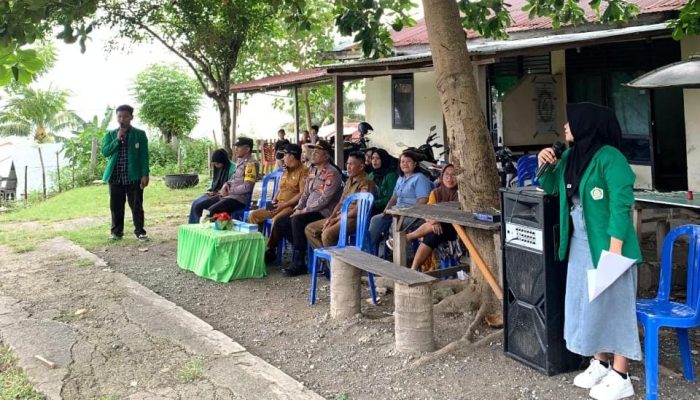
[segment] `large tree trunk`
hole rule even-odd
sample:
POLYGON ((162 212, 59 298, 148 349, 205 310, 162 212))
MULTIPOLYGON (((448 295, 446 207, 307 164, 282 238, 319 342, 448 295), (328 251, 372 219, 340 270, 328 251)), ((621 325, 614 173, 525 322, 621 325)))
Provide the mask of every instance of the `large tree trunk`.
MULTIPOLYGON (((499 179, 497 171, 494 149, 489 137, 484 115, 481 110, 479 96, 466 43, 466 36, 462 27, 457 5, 454 0, 423 0, 426 24, 436 76, 436 85, 440 98, 447 129, 451 160, 459 172, 458 178, 460 202, 464 210, 485 210, 499 207, 498 195, 499 179)), ((467 231, 487 265, 491 268, 494 275, 498 275, 493 233, 488 231, 468 229, 467 231)), ((482 274, 473 268, 473 275, 479 288, 475 291, 481 304, 482 312, 478 315, 490 315, 502 313, 500 304, 486 282, 482 274)))
MULTIPOLYGON (((230 105, 228 99, 228 91, 225 96, 220 96, 213 98, 215 102, 218 109, 220 118, 222 143, 223 147, 231 154, 232 150, 231 125, 231 110, 230 105)), ((232 139, 235 141, 235 138, 232 139)))

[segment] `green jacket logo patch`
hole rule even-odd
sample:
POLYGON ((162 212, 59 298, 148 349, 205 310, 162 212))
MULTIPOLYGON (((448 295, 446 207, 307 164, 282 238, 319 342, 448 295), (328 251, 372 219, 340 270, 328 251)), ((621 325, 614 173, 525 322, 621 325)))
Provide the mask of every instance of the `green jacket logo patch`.
POLYGON ((594 187, 590 192, 592 199, 596 200, 600 200, 604 198, 604 193, 603 189, 596 187, 594 187))

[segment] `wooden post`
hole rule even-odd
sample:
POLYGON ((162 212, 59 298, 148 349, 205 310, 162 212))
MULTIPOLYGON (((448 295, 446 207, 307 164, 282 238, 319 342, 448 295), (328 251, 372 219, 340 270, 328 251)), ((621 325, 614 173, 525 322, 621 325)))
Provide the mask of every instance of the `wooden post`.
POLYGON ((58 191, 60 194, 61 190, 60 174, 59 155, 60 151, 57 151, 56 154, 56 160, 57 166, 56 164, 57 172, 57 183, 58 191))
POLYGON ((295 125, 296 143, 300 143, 300 126, 299 109, 298 86, 295 85, 293 89, 294 111, 295 125))
POLYGON ((177 149, 177 167, 178 173, 182 173, 182 152, 181 148, 178 142, 177 149))
POLYGON ((453 224, 457 234, 467 248, 470 258, 482 273, 498 300, 503 300, 503 291, 501 287, 481 256, 473 243, 462 226, 455 224, 453 224))
POLYGON ((42 180, 43 196, 45 200, 47 198, 46 181, 45 170, 41 148, 42 147, 38 147, 41 169, 42 176, 42 180))
POLYGON ((332 318, 337 319, 347 319, 352 318, 357 314, 361 313, 361 297, 360 293, 361 285, 361 270, 338 260, 334 257, 331 262, 331 269, 333 276, 331 280, 330 313, 332 318))
POLYGON ((24 193, 25 203, 28 202, 28 167, 29 166, 25 165, 24 172, 24 193))
POLYGON ((97 160, 98 139, 95 137, 93 137, 92 144, 91 152, 90 171, 90 178, 93 179, 95 178, 95 172, 97 160))
POLYGON ((396 282, 395 287, 395 309, 394 313, 395 319, 395 340, 396 350, 402 352, 429 352, 435 350, 435 345, 433 331, 433 314, 432 285, 425 285, 410 287, 396 282))
POLYGON ((215 130, 212 130, 213 141, 214 141, 216 147, 218 147, 218 143, 217 138, 215 132, 215 130))
POLYGON ((212 155, 212 150, 213 149, 209 148, 207 150, 207 163, 209 176, 212 177, 213 175, 213 170, 211 161, 212 155))
POLYGON ((232 136, 231 145, 234 146, 232 145, 236 142, 237 132, 237 92, 233 92, 232 107, 232 136))
POLYGON ((343 111, 343 81, 342 77, 335 75, 334 78, 335 102, 335 123, 336 127, 335 144, 335 164, 342 167, 344 164, 344 157, 343 150, 344 146, 343 139, 343 120, 344 116, 343 111))
POLYGON ((392 234, 394 247, 393 252, 393 258, 394 264, 406 267, 407 265, 407 244, 406 235, 405 231, 400 230, 402 225, 403 225, 404 217, 400 216, 394 219, 392 226, 393 231, 392 234))

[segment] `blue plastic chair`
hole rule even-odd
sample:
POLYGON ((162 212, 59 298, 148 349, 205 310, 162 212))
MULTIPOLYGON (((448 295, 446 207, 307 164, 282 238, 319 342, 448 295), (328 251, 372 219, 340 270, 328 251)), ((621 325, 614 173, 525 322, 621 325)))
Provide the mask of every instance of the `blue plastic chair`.
POLYGON ((688 333, 688 329, 699 326, 700 320, 700 225, 683 225, 672 230, 664 239, 661 256, 660 277, 659 288, 655 299, 637 300, 637 319, 644 327, 644 351, 646 378, 646 400, 654 400, 658 399, 658 350, 659 330, 662 326, 676 328, 685 380, 694 381, 693 366, 688 333), (685 303, 670 301, 670 293, 674 242, 684 236, 689 236, 689 245, 687 265, 687 297, 685 303))
MULTIPOLYGON (((263 177, 262 184, 261 197, 258 203, 258 208, 264 208, 268 202, 272 201, 278 190, 280 181, 283 174, 283 169, 279 169, 263 177), (271 180, 273 185, 272 192, 268 199, 268 187, 271 180)), ((272 219, 267 219, 263 225, 263 234, 268 237, 269 235, 272 224, 272 219)), ((243 221, 247 222, 249 213, 247 210, 243 215, 243 221)))
POLYGON ((522 156, 518 159, 516 167, 517 169, 517 186, 521 187, 525 186, 525 180, 530 179, 533 185, 537 185, 538 181, 536 177, 536 171, 538 164, 537 157, 536 153, 532 155, 526 155, 522 156))
MULTIPOLYGON (((352 194, 346 198, 341 207, 341 219, 339 239, 337 246, 314 249, 311 264, 311 290, 309 302, 312 306, 315 302, 316 298, 317 279, 319 259, 323 259, 330 263, 331 255, 327 250, 338 248, 342 248, 349 244, 347 240, 348 235, 347 228, 347 215, 349 207, 353 202, 357 202, 356 230, 355 235, 354 246, 363 251, 367 249, 365 233, 366 234, 371 216, 372 205, 375 198, 370 192, 362 192, 352 194)), ((373 274, 368 273, 369 287, 373 304, 376 304, 376 293, 373 274)))

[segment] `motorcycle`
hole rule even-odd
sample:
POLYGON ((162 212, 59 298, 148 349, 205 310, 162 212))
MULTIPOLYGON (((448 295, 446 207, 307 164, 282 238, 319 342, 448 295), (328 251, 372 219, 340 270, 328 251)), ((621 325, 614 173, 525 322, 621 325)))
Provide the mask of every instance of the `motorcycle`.
POLYGON ((516 163, 517 159, 507 147, 504 146, 496 148, 496 158, 498 171, 501 183, 501 187, 511 187, 515 186, 517 179, 517 170, 516 163))
MULTIPOLYGON (((436 160, 434 149, 439 149, 444 147, 443 145, 435 143, 434 142, 437 137, 436 127, 434 124, 430 129, 426 142, 418 147, 407 147, 404 151, 409 151, 417 155, 419 162, 418 169, 421 172, 427 176, 433 181, 441 176, 441 168, 437 163, 437 158, 436 160)), ((444 152, 440 153, 441 156, 447 153, 445 150, 444 152)))
POLYGON ((347 160, 348 156, 351 152, 360 151, 364 153, 369 147, 368 144, 370 140, 366 137, 373 131, 373 127, 369 123, 365 122, 360 122, 357 128, 360 134, 359 140, 355 141, 349 141, 347 140, 343 142, 343 146, 344 160, 347 160))

